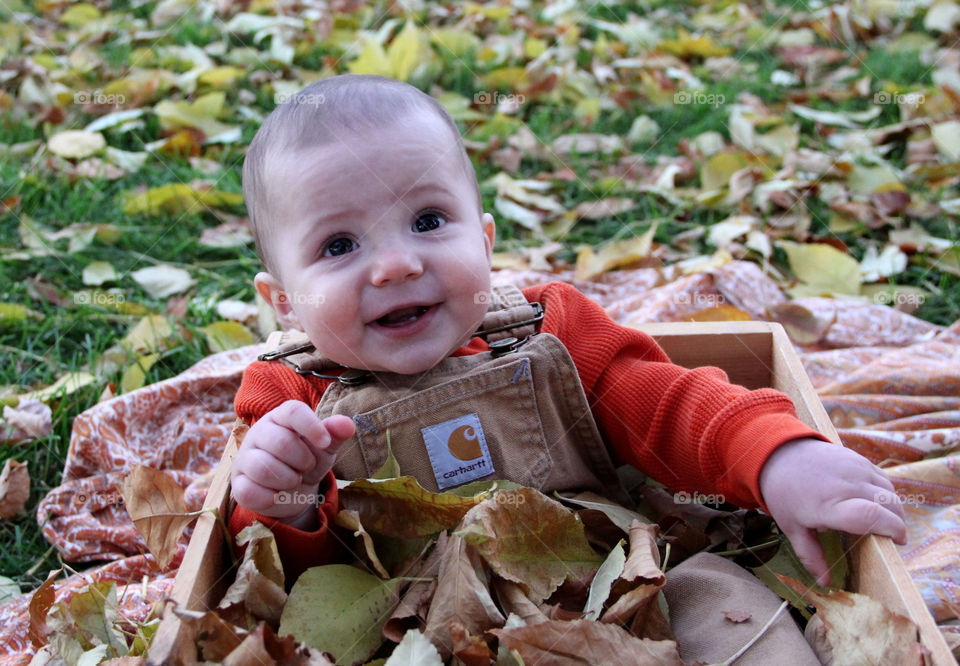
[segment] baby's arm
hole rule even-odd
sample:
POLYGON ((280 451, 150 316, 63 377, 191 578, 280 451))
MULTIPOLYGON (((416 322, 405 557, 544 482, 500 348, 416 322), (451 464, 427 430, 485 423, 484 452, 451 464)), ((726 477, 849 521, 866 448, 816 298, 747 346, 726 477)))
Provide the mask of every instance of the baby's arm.
POLYGON ((288 400, 267 413, 252 426, 245 436, 232 466, 231 475, 232 494, 240 506, 306 531, 316 529, 319 484, 333 466, 339 446, 353 435, 355 427, 352 420, 345 416, 333 416, 321 421, 307 404, 295 400, 288 400))
POLYGON ((817 530, 835 529, 854 534, 874 534, 892 537, 899 544, 907 543, 903 509, 892 484, 885 474, 865 458, 849 449, 814 439, 802 438, 789 441, 774 450, 762 468, 759 481, 763 500, 778 525, 788 538, 801 561, 821 585, 827 585, 831 576, 822 549, 815 535, 817 530))

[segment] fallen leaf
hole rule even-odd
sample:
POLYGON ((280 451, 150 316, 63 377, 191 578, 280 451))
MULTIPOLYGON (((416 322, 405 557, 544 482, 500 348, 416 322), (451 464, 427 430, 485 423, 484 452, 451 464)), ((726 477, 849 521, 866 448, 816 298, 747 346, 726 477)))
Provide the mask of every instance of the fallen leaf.
POLYGON ((102 261, 94 261, 85 266, 83 271, 82 278, 83 284, 91 286, 99 286, 108 281, 114 281, 118 279, 118 275, 113 265, 108 262, 102 261))
POLYGON ((23 511, 30 494, 30 479, 27 468, 27 464, 8 458, 0 474, 0 518, 9 519, 23 511))
POLYGON ((883 278, 899 274, 906 269, 908 258, 897 245, 887 245, 882 253, 878 253, 875 245, 868 245, 864 258, 860 261, 861 278, 863 282, 875 282, 883 278))
POLYGON ((422 632, 416 629, 409 629, 383 666, 444 666, 439 653, 434 645, 426 638, 422 632))
POLYGON ((68 372, 56 380, 52 385, 20 396, 20 400, 37 400, 46 402, 54 398, 63 397, 71 394, 86 386, 97 382, 97 378, 93 375, 84 371, 68 372))
POLYGON ((131 277, 153 298, 159 299, 182 292, 189 288, 194 282, 187 270, 164 264, 141 269, 131 273, 131 277))
POLYGON ((0 604, 3 604, 20 596, 21 593, 19 585, 13 580, 9 578, 0 576, 0 604))
POLYGON ((0 421, 0 442, 12 444, 48 436, 52 430, 52 413, 50 407, 37 399, 20 401, 15 407, 4 405, 3 410, 3 417, 0 421))
POLYGON ((353 532, 354 537, 360 538, 363 545, 363 554, 361 556, 373 569, 381 578, 388 579, 390 576, 377 556, 372 536, 364 528, 360 521, 359 515, 356 511, 350 510, 340 510, 335 519, 336 524, 353 532))
POLYGON ((69 159, 81 159, 87 157, 101 150, 106 146, 106 141, 101 133, 80 130, 66 130, 53 135, 47 142, 48 149, 58 156, 69 159))
POLYGON ((386 581, 349 565, 333 564, 307 569, 297 580, 283 609, 279 633, 283 635, 291 634, 296 640, 331 654, 338 663, 346 664, 361 663, 370 658, 383 642, 381 631, 392 609, 397 603, 397 592, 402 582, 396 579, 386 581), (324 621, 316 621, 320 613, 324 621))
POLYGON ((861 280, 860 265, 855 259, 831 246, 823 243, 813 243, 803 244, 790 241, 781 241, 777 244, 785 250, 792 271, 801 282, 828 295, 833 293, 850 294, 859 294, 861 280))
POLYGON ((807 603, 813 605, 824 627, 829 648, 825 653, 817 653, 818 658, 824 663, 836 665, 851 664, 883 663, 908 665, 915 664, 919 666, 925 663, 929 653, 919 640, 918 628, 912 620, 887 610, 881 603, 865 595, 844 591, 822 593, 788 576, 778 575, 779 580, 807 603))
POLYGON ((215 353, 250 345, 255 344, 255 339, 248 329, 236 321, 217 321, 198 329, 205 335, 210 350, 215 353))
POLYGON ((156 352, 165 350, 177 337, 177 333, 164 315, 148 315, 140 319, 128 332, 120 342, 121 347, 131 353, 156 352))
POLYGON ((620 577, 626 560, 626 555, 623 548, 623 540, 621 540, 610 552, 598 570, 590 585, 587 601, 583 611, 585 619, 599 619, 603 606, 609 596, 612 585, 620 577))
POLYGON ((618 267, 629 265, 650 256, 653 243, 653 239, 657 229, 658 223, 654 222, 649 229, 642 234, 629 239, 605 244, 596 249, 587 245, 577 252, 576 279, 581 280, 586 280, 618 267))
POLYGON ((44 583, 37 588, 32 595, 29 604, 29 611, 30 623, 28 635, 33 647, 39 648, 47 644, 47 615, 55 600, 55 590, 54 581, 59 576, 63 569, 51 570, 44 583))
POLYGON ((496 635, 502 644, 519 653, 525 663, 563 664, 616 664, 620 666, 648 666, 655 664, 662 666, 682 666, 675 642, 635 638, 619 626, 583 620, 564 621, 551 620, 534 625, 514 628, 493 629, 489 632, 496 635))
POLYGON ((488 629, 504 625, 505 619, 493 600, 489 589, 490 575, 477 551, 455 532, 446 542, 444 552, 440 554, 440 565, 435 592, 426 619, 425 634, 438 649, 445 659, 451 654, 451 625, 456 622, 472 633, 481 634, 488 629))
POLYGON ((956 120, 952 120, 935 124, 931 129, 931 135, 938 150, 945 158, 953 162, 960 162, 960 121, 956 120))
POLYGON ((134 464, 123 482, 120 489, 127 511, 146 543, 148 549, 154 556, 160 569, 165 569, 177 552, 179 540, 185 527, 196 518, 196 513, 188 513, 184 499, 184 490, 167 472, 134 464))
POLYGON ((435 534, 455 526, 469 510, 481 502, 483 497, 460 497, 452 493, 433 493, 422 488, 413 477, 405 476, 394 479, 380 480, 355 480, 339 491, 341 509, 355 509, 365 529, 395 538, 408 539, 435 534))
POLYGON ((282 610, 288 598, 284 588, 284 573, 273 533, 261 523, 255 522, 242 530, 236 537, 236 542, 239 547, 244 548, 243 558, 237 571, 235 578, 219 603, 218 608, 227 608, 235 604, 241 605, 258 620, 266 620, 272 627, 279 624, 282 610))
POLYGON ((563 581, 592 576, 605 559, 592 550, 585 537, 583 525, 575 515, 555 501, 532 489, 524 488, 513 491, 500 491, 491 499, 479 504, 467 513, 456 533, 476 548, 495 572, 502 577, 526 585, 532 600, 538 603, 552 594, 563 581))
POLYGON ((750 612, 743 610, 721 610, 722 613, 726 619, 734 623, 741 623, 749 620, 753 617, 750 612))

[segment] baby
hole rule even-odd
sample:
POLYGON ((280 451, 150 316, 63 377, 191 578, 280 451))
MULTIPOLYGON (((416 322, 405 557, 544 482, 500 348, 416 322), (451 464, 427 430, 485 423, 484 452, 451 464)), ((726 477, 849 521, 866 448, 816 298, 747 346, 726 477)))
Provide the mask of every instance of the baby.
MULTIPOLYGON (((333 468, 345 476, 345 453, 361 446, 363 420, 350 410, 316 409, 337 383, 336 372, 370 371, 374 382, 390 373, 419 376, 455 358, 491 354, 486 341, 474 335, 487 313, 495 222, 482 208, 476 177, 455 124, 436 100, 407 84, 380 77, 347 75, 315 82, 274 110, 252 141, 243 169, 243 189, 264 270, 255 277, 255 286, 285 327, 302 330, 335 374, 301 374, 276 361, 257 361, 248 368, 235 404, 238 415, 251 424, 232 466, 231 484, 237 506, 229 520, 232 532, 257 519, 273 529, 289 574, 334 558, 337 545, 328 526, 338 510, 333 468)), ((891 483, 880 470, 858 454, 829 442, 797 419, 788 397, 768 389, 751 392, 730 383, 716 368, 685 369, 672 364, 647 334, 615 324, 599 307, 567 284, 553 283, 523 289, 523 296, 544 306, 539 336, 555 336, 567 351, 610 459, 634 465, 672 489, 721 495, 742 507, 763 507, 785 532, 805 566, 825 585, 830 574, 815 532, 831 528, 857 534, 875 533, 905 543, 903 513, 891 483)), ((470 477, 509 478, 511 455, 522 461, 525 452, 488 436, 476 453, 492 463, 470 477)), ((426 427, 421 451, 407 454, 429 460, 418 480, 443 485, 426 427)))

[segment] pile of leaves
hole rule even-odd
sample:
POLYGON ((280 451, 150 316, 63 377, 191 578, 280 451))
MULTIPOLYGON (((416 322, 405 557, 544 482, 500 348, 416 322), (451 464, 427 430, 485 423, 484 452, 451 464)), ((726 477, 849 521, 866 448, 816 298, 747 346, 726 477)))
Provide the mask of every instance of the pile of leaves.
MULTIPOLYGON (((237 544, 246 548, 234 582, 214 612, 174 611, 195 628, 199 660, 239 663, 255 658, 290 664, 441 664, 454 662, 472 665, 536 663, 564 657, 588 663, 682 664, 661 590, 670 574, 665 559, 677 562, 706 546, 754 564, 756 573, 795 605, 799 617, 810 617, 811 603, 823 623, 818 629, 817 652, 843 663, 876 663, 895 654, 897 663, 923 663, 915 625, 860 594, 819 589, 767 517, 752 512, 719 510, 700 505, 673 504, 668 492, 645 485, 643 509, 659 516, 658 521, 588 493, 554 500, 537 491, 506 482, 474 483, 444 494, 426 491, 411 477, 356 480, 342 489, 337 524, 354 537, 354 563, 317 566, 303 573, 287 595, 281 562, 271 532, 257 522, 239 534, 237 544)), ((839 583, 846 572, 839 540, 827 550, 839 583)), ((758 641, 774 618, 754 618, 758 641)), ((749 609, 728 613, 730 623, 751 620, 749 609)), ((752 640, 726 663, 751 647, 752 640)))

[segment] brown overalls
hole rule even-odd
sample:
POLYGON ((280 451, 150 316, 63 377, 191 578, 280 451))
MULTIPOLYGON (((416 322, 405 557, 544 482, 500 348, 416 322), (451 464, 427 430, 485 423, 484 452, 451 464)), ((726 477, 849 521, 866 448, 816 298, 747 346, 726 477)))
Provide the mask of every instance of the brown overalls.
POLYGON ((545 492, 590 490, 622 503, 631 503, 619 482, 609 454, 599 432, 570 354, 557 337, 535 331, 544 313, 539 303, 528 303, 517 287, 494 287, 490 307, 478 334, 490 343, 491 351, 446 359, 424 373, 414 375, 346 370, 340 375, 328 374, 344 368, 318 355, 302 337, 282 343, 278 351, 262 356, 263 360, 281 359, 300 373, 339 379, 328 387, 315 411, 321 419, 338 413, 352 417, 357 433, 340 448, 333 470, 338 479, 370 478, 387 460, 387 437, 402 474, 412 476, 425 488, 436 493, 471 481, 505 479, 545 492))

